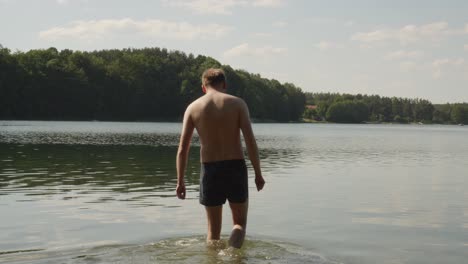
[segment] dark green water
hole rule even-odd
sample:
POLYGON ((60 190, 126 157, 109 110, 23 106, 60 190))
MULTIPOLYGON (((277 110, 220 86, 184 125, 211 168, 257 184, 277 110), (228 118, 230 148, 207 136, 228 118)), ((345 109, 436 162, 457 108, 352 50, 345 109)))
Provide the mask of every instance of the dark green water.
MULTIPOLYGON (((196 137, 191 152, 187 175, 188 199, 184 201, 175 198, 175 161, 180 125, 171 123, 46 122, 22 122, 0 121, 0 263, 466 263, 468 248, 468 131, 467 127, 441 126, 254 124, 267 184, 264 192, 256 193, 252 177, 250 183, 251 196, 249 218, 248 239, 244 248, 239 251, 206 248, 203 237, 206 230, 204 210, 198 203, 199 157, 196 137)), ((231 223, 229 211, 224 210, 223 237, 229 233, 231 223)))

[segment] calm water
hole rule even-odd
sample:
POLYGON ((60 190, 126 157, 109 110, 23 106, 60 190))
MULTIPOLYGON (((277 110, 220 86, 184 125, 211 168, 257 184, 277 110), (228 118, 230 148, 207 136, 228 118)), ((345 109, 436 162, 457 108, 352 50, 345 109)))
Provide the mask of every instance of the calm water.
MULTIPOLYGON (((249 216, 248 237, 244 249, 237 251, 205 248, 204 237, 206 227, 204 209, 198 204, 199 150, 195 137, 187 173, 188 199, 184 201, 175 198, 174 191, 176 182, 175 161, 180 124, 168 123, 52 122, 24 122, 0 121, 0 263, 389 263, 468 263, 468 127, 442 126, 275 124, 254 124, 254 130, 257 136, 266 182, 265 191, 255 192, 252 176, 250 180, 251 198, 249 216)), ((229 234, 231 222, 229 211, 224 210, 223 237, 229 234)))

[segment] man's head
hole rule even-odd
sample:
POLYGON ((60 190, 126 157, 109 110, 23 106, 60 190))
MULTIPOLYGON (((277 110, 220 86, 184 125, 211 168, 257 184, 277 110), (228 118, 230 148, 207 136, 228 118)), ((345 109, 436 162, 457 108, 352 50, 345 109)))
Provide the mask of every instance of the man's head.
POLYGON ((202 88, 205 93, 207 88, 211 88, 216 90, 225 92, 226 86, 226 80, 224 72, 222 69, 208 68, 210 69, 205 70, 202 76, 202 88))

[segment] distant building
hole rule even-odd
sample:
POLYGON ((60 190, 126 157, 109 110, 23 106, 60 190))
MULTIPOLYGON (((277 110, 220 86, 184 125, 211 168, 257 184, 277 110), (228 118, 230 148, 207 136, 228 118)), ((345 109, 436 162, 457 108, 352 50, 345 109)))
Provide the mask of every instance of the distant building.
POLYGON ((317 109, 317 105, 306 105, 306 108, 310 110, 316 110, 317 109))

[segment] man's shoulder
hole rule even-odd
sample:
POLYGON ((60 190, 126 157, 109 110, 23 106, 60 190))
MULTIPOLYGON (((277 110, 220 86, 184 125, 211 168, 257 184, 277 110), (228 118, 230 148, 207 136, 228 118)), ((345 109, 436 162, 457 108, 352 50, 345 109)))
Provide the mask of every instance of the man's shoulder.
POLYGON ((194 108, 201 104, 202 104, 203 100, 204 100, 204 96, 202 96, 198 98, 188 105, 187 110, 194 108))
POLYGON ((237 106, 242 110, 248 109, 247 103, 245 102, 243 98, 238 97, 234 96, 235 100, 237 106))
MULTIPOLYGON (((201 97, 200 97, 194 101, 188 106, 186 111, 197 111, 197 109, 200 109, 205 107, 210 101, 215 100, 213 97, 209 97, 203 96, 201 97)), ((242 108, 245 104, 246 105, 245 101, 241 98, 233 95, 227 94, 217 95, 221 97, 224 102, 228 102, 228 105, 242 108)))
POLYGON ((244 102, 245 101, 241 98, 233 95, 227 94, 224 95, 226 99, 235 103, 239 104, 243 104, 244 102))
POLYGON ((248 107, 245 101, 240 97, 235 96, 231 95, 229 95, 229 99, 227 99, 231 102, 227 105, 230 105, 235 109, 242 112, 248 111, 248 107))

